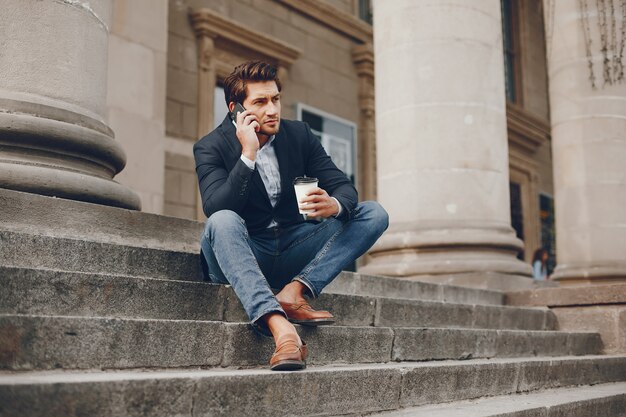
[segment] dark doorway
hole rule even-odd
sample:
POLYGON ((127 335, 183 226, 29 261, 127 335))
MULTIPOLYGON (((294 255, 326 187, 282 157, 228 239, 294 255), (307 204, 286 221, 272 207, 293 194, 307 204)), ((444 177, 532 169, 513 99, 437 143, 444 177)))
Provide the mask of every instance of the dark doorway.
MULTIPOLYGON (((521 196, 521 188, 520 184, 510 182, 510 196, 511 218, 511 222, 514 229, 518 238, 523 241, 524 239, 524 233, 523 214, 521 196)), ((517 256, 520 260, 524 260, 524 253, 520 252, 517 256)))

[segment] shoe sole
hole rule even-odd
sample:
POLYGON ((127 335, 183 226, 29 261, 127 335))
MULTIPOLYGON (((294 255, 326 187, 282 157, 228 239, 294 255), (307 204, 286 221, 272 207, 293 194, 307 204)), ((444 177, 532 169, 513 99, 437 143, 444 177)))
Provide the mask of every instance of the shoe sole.
POLYGON ((291 360, 286 360, 277 363, 273 365, 269 368, 274 371, 289 371, 305 369, 307 364, 303 361, 291 360))
POLYGON ((288 319, 288 321, 294 324, 297 324, 305 326, 312 326, 331 325, 335 323, 335 319, 318 319, 304 320, 288 319))

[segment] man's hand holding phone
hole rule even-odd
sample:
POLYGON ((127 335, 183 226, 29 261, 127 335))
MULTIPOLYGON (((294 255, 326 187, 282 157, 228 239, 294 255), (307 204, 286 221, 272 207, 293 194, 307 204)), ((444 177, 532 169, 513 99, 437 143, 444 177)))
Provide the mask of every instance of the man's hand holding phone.
POLYGON ((238 102, 233 110, 236 115, 235 119, 236 127, 236 135, 242 147, 242 154, 247 158, 253 161, 256 159, 256 154, 260 146, 256 133, 260 130, 260 125, 257 117, 248 110, 246 110, 238 102))

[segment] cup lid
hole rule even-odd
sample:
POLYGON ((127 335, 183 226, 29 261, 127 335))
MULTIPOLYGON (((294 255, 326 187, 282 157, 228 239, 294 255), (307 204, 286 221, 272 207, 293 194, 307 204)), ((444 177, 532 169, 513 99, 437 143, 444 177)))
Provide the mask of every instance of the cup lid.
POLYGON ((314 183, 318 182, 318 179, 314 177, 296 177, 293 181, 293 183, 294 185, 299 184, 307 184, 314 183))

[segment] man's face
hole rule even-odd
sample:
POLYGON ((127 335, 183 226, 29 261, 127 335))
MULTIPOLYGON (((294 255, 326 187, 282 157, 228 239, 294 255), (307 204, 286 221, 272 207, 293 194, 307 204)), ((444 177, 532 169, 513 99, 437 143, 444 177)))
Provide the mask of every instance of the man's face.
POLYGON ((258 119, 260 125, 260 129, 258 133, 270 136, 278 133, 280 121, 281 106, 280 99, 280 93, 274 81, 267 81, 263 82, 252 82, 247 84, 247 96, 242 104, 246 109, 251 111, 258 119))

